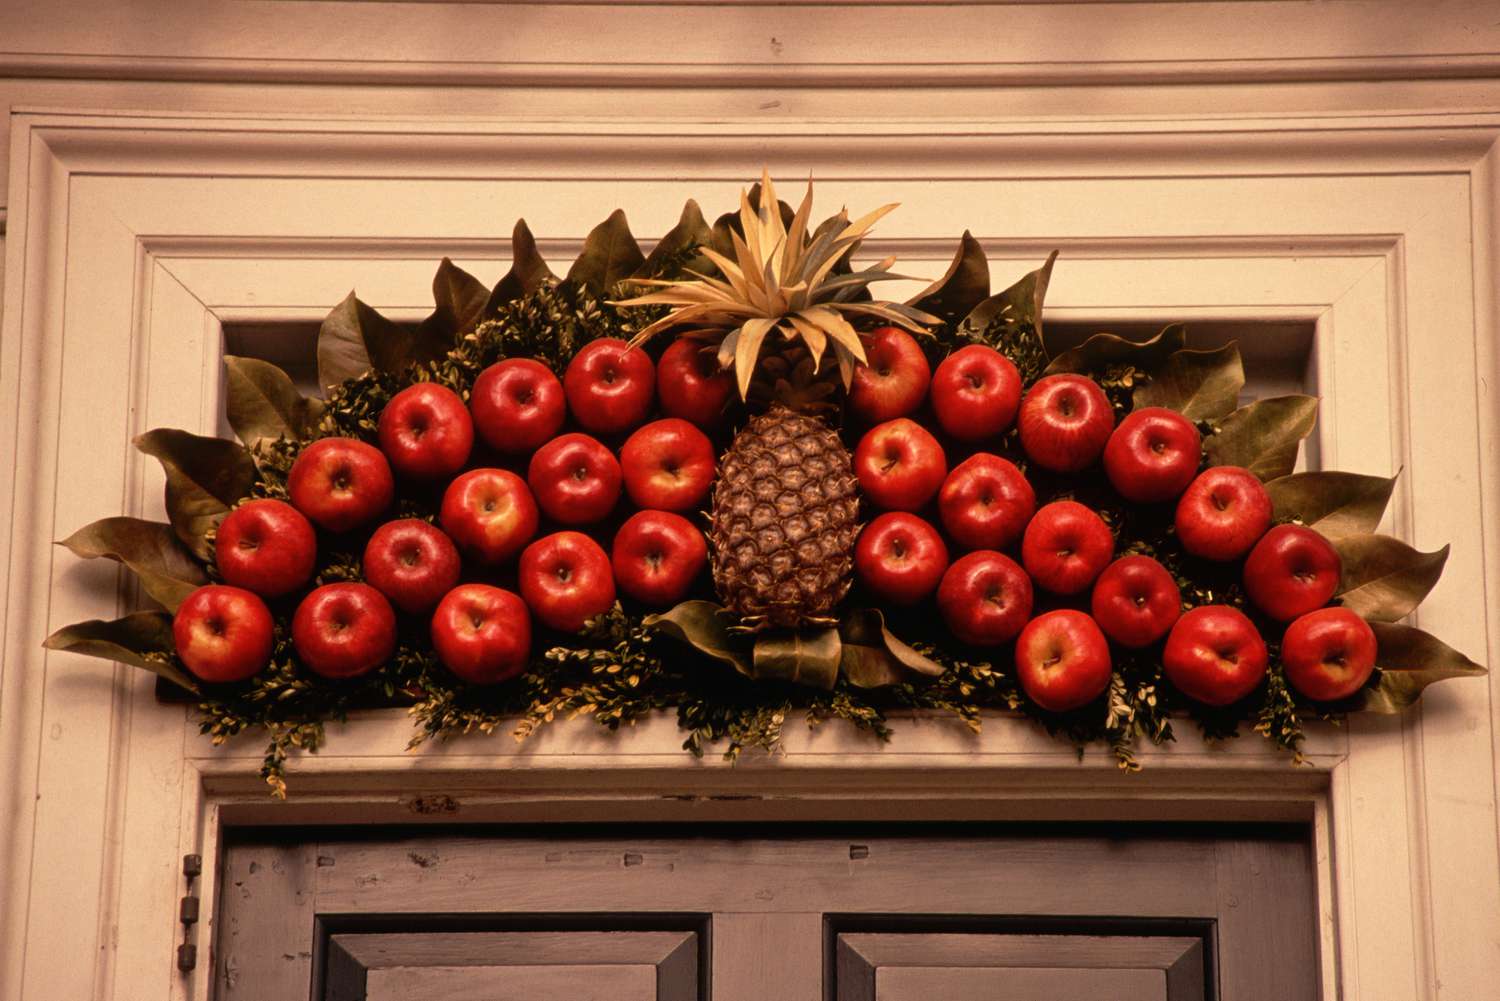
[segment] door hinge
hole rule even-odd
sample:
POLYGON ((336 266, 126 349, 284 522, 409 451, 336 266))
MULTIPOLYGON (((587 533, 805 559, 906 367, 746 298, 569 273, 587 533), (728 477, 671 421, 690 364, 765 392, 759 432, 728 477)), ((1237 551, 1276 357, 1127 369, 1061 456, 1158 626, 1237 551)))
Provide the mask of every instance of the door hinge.
POLYGON ((183 856, 182 871, 186 886, 186 894, 180 899, 179 920, 183 928, 183 940, 176 950, 176 965, 179 971, 186 973, 196 968, 197 952, 194 927, 199 919, 199 899, 195 891, 195 881, 202 871, 202 857, 196 853, 183 856))

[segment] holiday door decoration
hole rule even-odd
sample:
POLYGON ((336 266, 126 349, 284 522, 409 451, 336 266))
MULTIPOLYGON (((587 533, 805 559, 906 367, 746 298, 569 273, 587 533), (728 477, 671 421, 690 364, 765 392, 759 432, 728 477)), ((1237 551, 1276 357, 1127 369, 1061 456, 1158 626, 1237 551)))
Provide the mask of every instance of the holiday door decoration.
POLYGON ((695 203, 646 256, 618 210, 593 230, 564 278, 551 273, 523 221, 514 230, 512 268, 492 290, 444 259, 434 280, 435 312, 413 329, 393 323, 350 294, 323 322, 316 351, 321 396, 305 397, 283 371, 259 359, 226 357, 226 414, 239 443, 162 428, 135 441, 165 468, 168 523, 107 517, 62 541, 74 554, 120 561, 159 608, 59 629, 46 645, 142 667, 189 692, 214 742, 257 727, 270 736, 263 774, 281 795, 288 752, 322 745, 325 724, 363 706, 407 705, 422 740, 506 725, 520 738, 555 718, 587 715, 613 729, 657 710, 675 710, 688 748, 775 746, 787 718, 842 719, 885 739, 890 711, 943 710, 978 730, 984 709, 1018 712, 1078 744, 1103 740, 1128 769, 1139 737, 1163 743, 1187 717, 1211 740, 1249 725, 1297 757, 1302 718, 1403 710, 1432 682, 1484 670, 1430 634, 1402 623, 1437 582, 1446 558, 1375 533, 1396 481, 1352 472, 1293 472, 1318 401, 1297 394, 1236 406, 1244 378, 1236 346, 1196 350, 1179 324, 1142 343, 1103 333, 1055 355, 1043 335, 1042 306, 1054 260, 993 295, 983 248, 966 232, 949 271, 908 303, 877 298, 895 262, 854 263, 863 238, 892 205, 853 220, 844 212, 814 223, 811 185, 794 211, 765 177, 710 226, 695 203))

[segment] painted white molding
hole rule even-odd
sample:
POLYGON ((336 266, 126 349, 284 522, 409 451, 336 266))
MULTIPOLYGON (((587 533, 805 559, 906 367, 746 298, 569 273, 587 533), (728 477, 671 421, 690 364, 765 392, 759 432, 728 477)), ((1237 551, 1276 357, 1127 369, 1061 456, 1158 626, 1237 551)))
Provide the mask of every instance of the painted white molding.
POLYGON ((61 555, 48 541, 98 516, 160 513, 160 472, 126 448, 131 433, 153 426, 217 427, 222 325, 241 317, 315 318, 357 281, 365 298, 394 310, 423 310, 434 257, 447 251, 489 281, 502 269, 510 217, 521 213, 563 253, 616 204, 628 208, 641 234, 665 232, 687 194, 718 206, 766 161, 795 177, 814 164, 824 197, 855 204, 902 199, 881 236, 920 263, 941 264, 955 234, 970 227, 989 245, 997 279, 1013 277, 1053 245, 1065 250, 1049 299, 1067 318, 1292 316, 1317 324, 1322 454, 1344 468, 1404 473, 1390 527, 1423 548, 1454 542, 1448 574, 1422 612, 1422 623, 1478 658, 1498 662, 1500 610, 1481 600, 1500 566, 1500 541, 1481 529, 1500 513, 1495 402, 1496 115, 1269 121, 969 122, 946 134, 927 123, 806 123, 775 143, 732 124, 317 121, 34 113, 13 118, 10 212, 0 376, 0 467, 18 471, 0 501, 0 671, 0 805, 10 822, 0 862, 5 938, 0 947, 0 998, 207 998, 210 967, 180 978, 171 967, 180 854, 213 849, 225 823, 621 817, 665 819, 872 817, 918 808, 940 817, 1311 818, 1318 852, 1326 997, 1463 999, 1484 996, 1500 975, 1500 858, 1495 807, 1497 680, 1439 685, 1417 712, 1314 733, 1311 769, 1294 770, 1252 736, 1212 750, 1185 732, 1183 745, 1149 753, 1145 776, 1121 777, 1103 754, 1076 757, 1027 725, 999 716, 977 740, 930 721, 901 722, 893 745, 875 746, 837 726, 792 738, 784 755, 729 765, 686 757, 671 720, 655 720, 613 739, 584 723, 564 724, 519 748, 503 736, 401 754, 410 726, 400 713, 371 713, 332 733, 328 751, 293 764, 291 803, 266 800, 254 741, 216 751, 197 738, 183 708, 157 705, 149 677, 38 649, 51 627, 115 613, 128 601, 115 571, 61 555), (45 962, 62 947, 84 962, 45 962))

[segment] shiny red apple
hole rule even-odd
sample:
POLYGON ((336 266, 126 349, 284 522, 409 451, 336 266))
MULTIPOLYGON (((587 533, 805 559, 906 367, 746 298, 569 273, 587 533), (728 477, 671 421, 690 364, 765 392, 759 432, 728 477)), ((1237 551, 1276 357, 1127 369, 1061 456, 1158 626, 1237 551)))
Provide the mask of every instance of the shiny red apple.
POLYGON ((684 517, 667 511, 647 510, 638 512, 626 520, 616 534, 612 545, 611 566, 615 582, 621 593, 651 607, 667 608, 682 600, 707 565, 708 553, 703 533, 684 517))
POLYGON ((396 618, 389 602, 374 588, 362 583, 333 583, 316 588, 298 605, 292 620, 292 641, 300 661, 310 671, 330 679, 346 679, 361 676, 375 669, 391 657, 396 647, 396 618))
POLYGON ((528 546, 521 556, 519 571, 520 592, 536 619, 553 629, 576 633, 591 619, 609 610, 615 601, 615 585, 609 556, 594 540, 576 531, 563 531, 540 539, 528 546))
POLYGON ((1299 525, 1285 524, 1270 529, 1252 549, 1244 564, 1243 579, 1246 593, 1254 604, 1273 619, 1286 622, 1326 605, 1336 592, 1341 578, 1341 559, 1332 545, 1316 531, 1299 525))
POLYGON ((1045 613, 1027 623, 1017 640, 1014 655, 1018 679, 1027 696, 1040 707, 1051 712, 1066 712, 1083 707, 1101 696, 1110 684, 1112 665, 1108 643, 1099 626, 1085 613, 1071 609, 1060 609, 1045 613))
POLYGON ((1114 540, 1109 527, 1095 511, 1078 502, 1065 500, 1047 504, 1037 511, 1024 532, 1021 549, 1023 565, 1039 587, 1059 595, 1077 594, 1088 588, 1110 562, 1113 554, 1114 540))
POLYGON ((1021 403, 1018 420, 1020 440, 1025 453, 1038 466, 1056 472, 1078 472, 1098 460, 1114 428, 1114 412, 1103 390, 1092 379, 1076 374, 1058 374, 1042 378, 1033 385, 1021 403))
POLYGON ((961 642, 976 646, 998 646, 1015 638, 1024 627, 1031 613, 1034 598, 1031 580, 1018 563, 1000 553, 982 550, 964 555, 950 566, 940 581, 937 594, 937 607, 946 627, 961 642))
POLYGON ((432 382, 419 382, 397 393, 382 410, 378 424, 379 445, 396 473, 412 479, 433 480, 450 477, 461 469, 467 461, 474 442, 474 427, 469 411, 457 394, 445 387, 432 382))
POLYGON ((620 466, 625 489, 632 502, 639 508, 678 512, 687 512, 703 508, 715 475, 716 460, 713 447, 707 436, 692 423, 678 418, 667 418, 649 423, 632 434, 621 447, 620 466))
POLYGON ((441 502, 439 522, 443 530, 464 554, 482 564, 492 566, 507 562, 519 552, 536 534, 539 524, 537 505, 526 483, 516 474, 501 469, 481 468, 462 474, 449 485, 441 502))
POLYGON ((970 457, 953 469, 944 481, 938 495, 938 510, 944 530, 960 546, 966 549, 1007 549, 1019 539, 1036 510, 1036 500, 1033 488, 1018 468, 1006 459, 987 453, 979 453, 970 457))
POLYGON ((633 348, 619 338, 600 338, 589 342, 575 355, 564 373, 563 383, 569 409, 578 423, 587 430, 599 434, 617 434, 637 427, 644 421, 653 401, 655 386, 655 366, 642 347, 633 348))
POLYGON ((1284 633, 1281 648, 1281 659, 1288 681, 1295 690, 1313 701, 1334 701, 1348 698, 1363 688, 1374 670, 1378 646, 1376 636, 1368 623, 1348 607, 1330 607, 1312 611, 1295 619, 1284 633))
POLYGON ((1182 615, 1172 629, 1163 651, 1162 662, 1167 679, 1188 697, 1211 706, 1229 706, 1250 695, 1260 684, 1266 673, 1268 656, 1265 644, 1254 624, 1240 611, 1230 606, 1212 605, 1194 608, 1182 615))
POLYGON ((182 602, 174 616, 172 630, 177 656, 194 676, 207 683, 228 683, 246 680, 261 671, 269 662, 274 643, 274 622, 262 598, 244 589, 226 585, 206 585, 195 590, 182 602))
POLYGON ((389 463, 379 449, 353 438, 330 437, 317 440, 302 449, 288 474, 287 487, 291 503, 314 524, 331 532, 342 533, 370 524, 391 505, 394 495, 394 480, 389 463))
POLYGON ((932 379, 931 393, 933 410, 939 424, 946 433, 961 441, 976 442, 995 437, 1009 429, 1015 420, 1021 397, 1021 380, 1015 365, 1001 353, 984 345, 972 344, 953 352, 940 363, 932 379))
POLYGON ((488 367, 474 381, 470 403, 475 428, 479 435, 491 448, 506 454, 523 454, 531 452, 557 435, 566 419, 566 400, 562 384, 552 370, 536 360, 527 358, 508 358, 488 367))
POLYGON ((218 526, 215 541, 215 563, 225 583, 248 590, 267 598, 279 597, 304 586, 311 578, 315 568, 317 549, 316 534, 310 522, 291 505, 276 499, 256 499, 239 504, 218 526))
POLYGON ((687 420, 701 428, 710 429, 720 425, 735 388, 732 376, 718 365, 715 349, 699 341, 683 338, 674 341, 663 353, 656 366, 656 387, 661 410, 667 416, 687 420))
POLYGON ((910 605, 922 601, 934 592, 948 567, 948 553, 942 538, 930 524, 917 516, 906 512, 888 512, 877 517, 863 530, 856 544, 854 562, 856 573, 867 589, 883 600, 899 605, 910 605))
POLYGON ((924 506, 937 493, 947 473, 946 457, 941 445, 924 427, 909 419, 901 418, 878 425, 864 434, 854 452, 854 469, 861 491, 876 507, 887 510, 914 511, 924 506))
POLYGON ((440 661, 455 675, 471 684, 486 685, 502 682, 523 673, 528 663, 531 641, 530 613, 522 599, 512 592, 488 585, 475 583, 454 587, 439 602, 431 619, 430 632, 433 647, 440 661))
POLYGON ((1139 648, 1147 646, 1166 636, 1181 614, 1181 593, 1173 576, 1156 560, 1144 555, 1134 554, 1120 558, 1105 569, 1094 584, 1091 599, 1091 611, 1094 619, 1109 639, 1124 647, 1139 648))
POLYGON ((1113 431, 1103 451, 1103 465, 1108 479, 1122 497, 1138 503, 1155 503, 1176 499, 1196 477, 1202 457, 1201 439, 1197 428, 1180 413, 1161 407, 1147 407, 1128 414, 1113 431))
POLYGON ((586 525, 600 521, 612 512, 620 496, 622 484, 621 467, 612 452, 596 439, 582 433, 570 433, 555 439, 536 451, 529 462, 527 481, 541 510, 551 519, 565 525, 586 525))
POLYGON ((411 614, 427 613, 458 583, 461 567, 460 555, 453 542, 440 529, 421 519, 407 518, 389 522, 376 529, 364 548, 362 565, 366 582, 382 593, 396 608, 411 614))
POLYGON ((875 329, 865 340, 867 363, 855 368, 847 401, 849 411, 864 424, 871 425, 911 415, 920 407, 927 394, 932 375, 930 366, 922 348, 910 334, 897 327, 886 326, 875 329))
POLYGON ((1246 469, 1235 466, 1216 466, 1203 471, 1191 483, 1178 501, 1175 517, 1175 531, 1184 549, 1191 554, 1210 560, 1225 561, 1237 559, 1246 554, 1269 529, 1273 514, 1271 499, 1260 480, 1246 469))

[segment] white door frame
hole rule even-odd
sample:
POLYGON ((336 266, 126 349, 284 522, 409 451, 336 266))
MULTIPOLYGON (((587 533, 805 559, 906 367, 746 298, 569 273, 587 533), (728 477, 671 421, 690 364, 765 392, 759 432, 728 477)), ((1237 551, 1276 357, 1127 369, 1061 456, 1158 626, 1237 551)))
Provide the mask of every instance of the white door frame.
POLYGON ((157 705, 149 677, 39 648, 48 631, 73 620, 116 615, 133 599, 110 567, 81 563, 49 543, 92 519, 122 512, 160 517, 160 473, 127 446, 146 427, 218 428, 222 326, 251 319, 315 320, 356 283, 363 298, 399 317, 423 313, 434 259, 445 253, 489 282, 503 272, 510 221, 521 213, 559 256, 618 204, 643 238, 666 231, 686 196, 716 206, 765 163, 788 179, 815 173, 824 197, 856 206, 902 199, 879 235, 914 265, 940 269, 964 227, 986 243, 998 279, 1019 275, 1053 245, 1064 251, 1048 303, 1069 319, 1279 316, 1316 324, 1324 461, 1377 475, 1404 470, 1387 529, 1426 549, 1453 542, 1446 578, 1420 612, 1422 624, 1480 660, 1495 661, 1500 611, 1482 600, 1500 565, 1496 460, 1498 116, 946 123, 801 123, 649 121, 348 121, 37 113, 14 114, 0 381, 0 468, 16 469, 14 493, 0 493, 1 543, 0 803, 9 827, 1 860, 0 998, 207 998, 210 963, 181 978, 172 967, 182 854, 214 852, 224 824, 402 820, 947 818, 1310 819, 1318 854, 1324 990, 1328 998, 1481 998, 1500 980, 1500 857, 1497 853, 1495 677, 1435 687, 1416 712, 1313 733, 1310 768, 1294 769, 1253 735, 1211 750, 1186 725, 1179 746, 1145 755, 1145 775, 1121 776, 1104 754, 1076 755, 1020 720, 996 717, 978 739, 949 725, 913 719, 884 747, 835 725, 789 736, 786 754, 729 765, 687 757, 670 718, 610 738, 585 721, 560 725, 518 748, 507 738, 473 738, 405 755, 409 724, 400 712, 369 713, 331 732, 327 750, 292 765, 290 803, 267 801, 255 741, 211 749, 178 707, 157 705))

